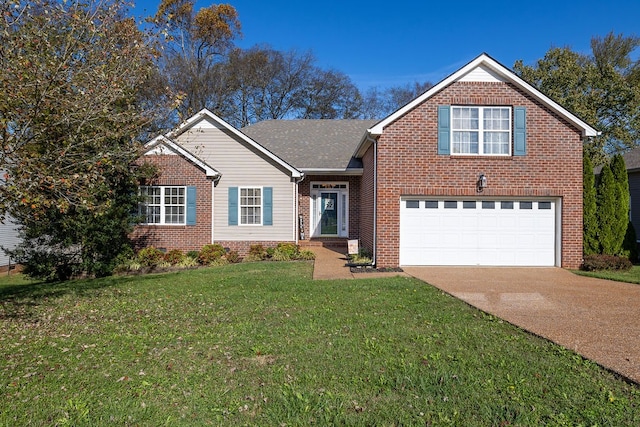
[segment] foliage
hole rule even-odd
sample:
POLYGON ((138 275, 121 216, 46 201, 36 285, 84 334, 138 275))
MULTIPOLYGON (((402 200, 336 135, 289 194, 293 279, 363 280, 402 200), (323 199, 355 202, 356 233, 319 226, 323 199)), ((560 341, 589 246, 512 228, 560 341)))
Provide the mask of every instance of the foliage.
POLYGON ((150 246, 142 249, 138 252, 136 257, 138 262, 145 267, 155 267, 161 264, 165 259, 165 254, 157 248, 150 246))
POLYGON ((589 155, 584 155, 583 158, 583 246, 585 255, 595 254, 600 252, 600 246, 598 238, 598 227, 597 210, 596 195, 595 178, 591 161, 589 155))
POLYGON ((217 84, 218 80, 214 70, 215 65, 224 57, 233 46, 233 40, 241 35, 241 26, 236 9, 228 4, 213 4, 196 12, 193 0, 162 0, 154 17, 148 20, 165 35, 162 51, 163 55, 160 62, 164 82, 176 92, 182 94, 182 101, 178 106, 179 116, 183 119, 206 107, 212 108, 212 101, 216 96, 216 91, 224 87, 217 84))
POLYGON ((636 145, 640 139, 640 60, 635 59, 640 42, 640 37, 617 35, 611 33, 603 38, 595 37, 591 40, 592 55, 586 55, 574 52, 567 47, 550 49, 543 58, 533 66, 526 66, 519 60, 514 66, 515 72, 521 77, 601 131, 602 135, 591 140, 587 145, 587 152, 595 166, 606 162, 608 154, 621 152, 636 145))
POLYGON ((612 270, 617 271, 626 271, 631 269, 633 265, 627 257, 601 254, 594 254, 592 255, 585 256, 581 269, 586 271, 612 270))
POLYGON ((617 154, 612 158, 611 165, 611 170, 616 183, 616 192, 615 199, 616 201, 615 216, 610 219, 613 223, 613 228, 617 239, 620 243, 620 252, 617 254, 621 254, 624 249, 629 250, 624 247, 625 237, 627 233, 627 229, 629 222, 630 196, 629 189, 628 176, 624 159, 621 154, 617 154))
POLYGON ((125 17, 126 3, 122 0, 92 1, 9 1, 0 3, 0 169, 7 171, 0 178, 0 217, 9 213, 22 228, 23 244, 17 250, 27 272, 41 278, 62 279, 81 274, 100 275, 109 274, 119 253, 128 247, 126 235, 130 229, 132 208, 136 203, 136 181, 142 170, 134 166, 140 147, 136 140, 156 112, 140 107, 138 88, 143 87, 154 67, 151 40, 138 30, 134 21, 125 17))
POLYGON ((165 261, 166 261, 172 265, 179 265, 184 260, 185 256, 181 250, 177 249, 173 249, 166 253, 164 256, 165 261))
POLYGON ((435 425, 479 426, 594 425, 629 426, 640 425, 640 388, 570 351, 478 310, 418 280, 404 277, 313 282, 310 263, 239 264, 157 275, 72 281, 56 285, 0 283, 0 374, 3 398, 0 402, 0 425, 139 425, 144 426, 183 425, 268 426, 336 425, 343 426, 390 425, 416 426, 435 425))
POLYGON ((620 253, 622 244, 623 236, 618 236, 614 227, 614 223, 613 218, 615 218, 617 205, 618 186, 609 165, 605 164, 602 168, 597 189, 597 215, 598 221, 599 239, 603 254, 610 255, 616 255, 620 253))
POLYGON ((218 244, 208 244, 203 247, 200 251, 198 256, 198 260, 200 264, 205 265, 209 265, 216 261, 220 259, 226 254, 226 250, 222 245, 218 244))
POLYGON ((241 258, 238 252, 234 250, 230 250, 232 251, 227 252, 225 256, 223 257, 230 263, 236 263, 241 262, 241 258))
POLYGON ((637 235, 634 227, 631 221, 629 221, 624 240, 623 245, 623 254, 628 257, 631 262, 634 263, 638 261, 638 250, 637 235))

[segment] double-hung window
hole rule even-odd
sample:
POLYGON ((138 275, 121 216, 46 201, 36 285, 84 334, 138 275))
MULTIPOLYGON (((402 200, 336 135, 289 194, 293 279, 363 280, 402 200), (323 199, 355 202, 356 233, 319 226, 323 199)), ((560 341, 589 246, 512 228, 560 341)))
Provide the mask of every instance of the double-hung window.
POLYGON ((147 224, 174 225, 182 225, 186 224, 186 187, 178 186, 143 186, 140 189, 143 200, 139 205, 140 213, 143 218, 143 222, 147 224))
POLYGON ((511 108, 505 107, 453 106, 451 110, 452 115, 451 128, 451 153, 461 155, 511 155, 511 108))
POLYGON ((240 188, 240 225, 262 225, 262 188, 240 188))

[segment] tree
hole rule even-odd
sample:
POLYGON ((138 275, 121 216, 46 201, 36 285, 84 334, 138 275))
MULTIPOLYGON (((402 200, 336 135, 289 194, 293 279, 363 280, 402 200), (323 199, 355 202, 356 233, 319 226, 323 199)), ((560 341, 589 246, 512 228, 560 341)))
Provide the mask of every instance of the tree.
POLYGON ((206 107, 210 107, 217 97, 217 91, 221 87, 217 84, 215 66, 224 59, 232 48, 234 39, 241 35, 241 26, 236 9, 228 4, 214 4, 194 12, 194 0, 164 0, 160 3, 157 13, 150 21, 166 35, 163 47, 163 55, 160 63, 167 83, 174 91, 183 93, 183 101, 178 107, 179 115, 184 118, 206 107))
POLYGON ((207 107, 235 126, 242 127, 258 121, 273 119, 305 118, 309 119, 354 118, 360 115, 361 97, 357 88, 345 74, 331 70, 324 70, 316 65, 316 60, 311 52, 300 53, 295 51, 282 52, 266 47, 256 46, 248 50, 234 49, 226 61, 216 64, 215 70, 216 80, 223 83, 224 88, 220 91, 215 103, 207 107))
POLYGON ((613 217, 615 234, 620 246, 620 252, 622 252, 624 242, 629 222, 630 195, 629 190, 628 177, 624 159, 622 155, 618 154, 613 157, 611 164, 611 168, 616 184, 616 200, 615 217, 613 217))
MULTIPOLYGON (((142 109, 139 88, 143 87, 154 70, 154 51, 149 40, 125 14, 125 0, 81 1, 5 1, 0 8, 0 166, 6 173, 0 179, 0 214, 10 213, 22 228, 26 243, 20 248, 20 261, 27 264, 52 262, 53 274, 62 279, 67 271, 87 268, 92 274, 91 262, 99 259, 108 264, 114 257, 107 245, 94 242, 101 231, 103 238, 122 236, 111 229, 96 229, 101 223, 125 232, 131 220, 129 208, 135 195, 136 169, 131 170, 141 148, 135 139, 151 121, 156 111, 142 109)), ((122 246, 119 241, 112 246, 118 251, 122 246)))
POLYGON ((433 84, 429 82, 415 82, 411 84, 389 87, 383 90, 377 87, 372 87, 365 93, 360 112, 361 117, 367 119, 380 119, 386 117, 418 97, 431 88, 433 84))
POLYGON ((600 254, 600 245, 598 239, 598 226, 596 198, 595 178, 591 162, 590 157, 585 155, 583 158, 583 251, 585 255, 600 254))
POLYGON ((624 151, 640 143, 640 61, 632 59, 634 53, 640 45, 640 38, 634 36, 626 37, 611 33, 603 38, 594 37, 591 41, 592 55, 585 55, 574 52, 569 48, 551 48, 535 66, 526 66, 520 61, 515 62, 514 69, 517 74, 553 99, 602 132, 601 136, 592 139, 587 145, 587 152, 596 166, 605 163, 609 155, 624 151))
POLYGON ((618 194, 618 186, 610 167, 608 164, 604 164, 601 171, 599 183, 597 189, 597 212, 599 237, 602 253, 608 255, 618 255, 621 248, 621 240, 618 239, 615 228, 616 208, 616 198, 618 194))

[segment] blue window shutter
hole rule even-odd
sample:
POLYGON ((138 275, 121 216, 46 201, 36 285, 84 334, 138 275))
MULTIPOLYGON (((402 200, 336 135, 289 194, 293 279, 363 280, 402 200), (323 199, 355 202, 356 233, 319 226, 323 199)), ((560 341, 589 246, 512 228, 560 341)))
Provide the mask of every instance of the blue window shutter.
POLYGON ((450 117, 450 106, 438 106, 438 155, 450 155, 450 136, 451 132, 450 117))
POLYGON ((272 187, 263 187, 263 225, 268 226, 272 225, 273 221, 273 200, 272 202, 273 195, 273 191, 272 187))
POLYGON ((522 156, 526 155, 526 107, 514 107, 514 156, 522 156))
POLYGON ((186 190, 186 225, 196 225, 196 187, 192 186, 188 186, 186 190))
POLYGON ((229 187, 228 192, 228 225, 238 225, 238 187, 229 187))

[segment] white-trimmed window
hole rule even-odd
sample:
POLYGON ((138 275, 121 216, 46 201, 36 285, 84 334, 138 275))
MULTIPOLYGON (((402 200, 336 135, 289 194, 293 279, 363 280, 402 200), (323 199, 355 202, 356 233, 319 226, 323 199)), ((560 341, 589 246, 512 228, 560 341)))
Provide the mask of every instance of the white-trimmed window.
POLYGON ((182 225, 186 224, 186 187, 180 186, 144 186, 139 189, 144 200, 139 205, 141 215, 145 224, 176 225, 182 225))
POLYGON ((451 153, 458 155, 511 155, 511 107, 505 107, 453 106, 451 110, 452 115, 451 128, 451 153))
POLYGON ((262 225, 262 188, 240 188, 240 225, 262 225))

